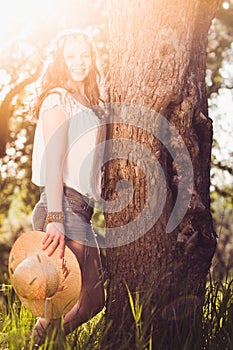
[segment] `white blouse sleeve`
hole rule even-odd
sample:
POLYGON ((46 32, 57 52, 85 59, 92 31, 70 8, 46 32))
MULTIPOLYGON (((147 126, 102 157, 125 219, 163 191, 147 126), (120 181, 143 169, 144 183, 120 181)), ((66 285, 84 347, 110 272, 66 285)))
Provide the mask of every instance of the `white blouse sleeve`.
POLYGON ((46 96, 42 103, 41 107, 40 108, 40 115, 41 117, 42 113, 56 106, 60 106, 67 117, 69 117, 69 109, 66 103, 65 102, 65 97, 64 92, 57 91, 59 92, 53 92, 46 96))

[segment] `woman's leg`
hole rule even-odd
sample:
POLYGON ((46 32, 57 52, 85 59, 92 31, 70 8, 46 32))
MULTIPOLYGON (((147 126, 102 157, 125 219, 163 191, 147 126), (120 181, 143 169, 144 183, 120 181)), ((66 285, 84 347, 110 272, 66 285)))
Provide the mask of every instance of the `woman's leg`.
MULTIPOLYGON (((83 277, 82 284, 82 288, 79 300, 71 310, 65 315, 64 320, 64 326, 65 334, 69 333, 76 329, 78 326, 87 321, 93 316, 100 312, 104 305, 103 273, 99 250, 97 244, 96 239, 93 237, 92 241, 88 243, 92 246, 85 246, 83 251, 82 262, 80 265, 82 272, 83 277)), ((67 244, 72 251, 74 252, 78 259, 81 257, 76 253, 80 251, 79 250, 79 245, 81 244, 76 241, 67 241, 67 244)))
MULTIPOLYGON (((66 229, 69 238, 76 235, 80 237, 82 232, 84 232, 83 239, 87 233, 88 239, 87 243, 71 239, 67 239, 66 244, 73 252, 76 256, 79 262, 82 274, 82 288, 80 297, 76 304, 64 317, 64 323, 65 333, 67 334, 96 314, 103 308, 104 304, 103 272, 98 245, 90 224, 86 225, 85 220, 83 222, 83 216, 76 215, 75 212, 79 213, 85 211, 79 203, 71 203, 69 200, 65 199, 64 204, 64 209, 66 213, 66 229)), ((34 343, 38 344, 42 344, 46 335, 46 329, 54 328, 58 324, 60 324, 59 320, 49 321, 43 318, 38 318, 33 333, 34 343)), ((45 193, 42 193, 41 198, 43 201, 43 209, 34 211, 33 220, 33 229, 45 231, 46 223, 45 225, 46 212, 47 210, 45 193), (38 218, 40 225, 37 224, 38 218)))
MULTIPOLYGON (((78 259, 82 273, 82 290, 79 299, 75 305, 64 317, 64 330, 66 335, 76 329, 80 325, 88 320, 99 312, 100 312, 104 305, 103 271, 98 246, 94 236, 91 242, 91 246, 86 245, 81 242, 72 240, 67 240, 66 245, 71 249, 78 259)), ((56 328, 60 324, 59 320, 49 321, 43 318, 38 318, 33 333, 33 343, 40 345, 44 342, 46 335, 50 336, 51 329, 56 328)))

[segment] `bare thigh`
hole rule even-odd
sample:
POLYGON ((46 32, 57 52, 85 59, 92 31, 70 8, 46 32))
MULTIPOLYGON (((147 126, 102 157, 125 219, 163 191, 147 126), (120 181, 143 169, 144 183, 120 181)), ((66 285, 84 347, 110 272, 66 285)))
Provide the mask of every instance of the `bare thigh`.
POLYGON ((87 288, 88 290, 92 288, 96 289, 100 284, 100 288, 103 288, 103 272, 100 254, 97 242, 94 236, 89 247, 88 242, 87 244, 79 241, 69 240, 66 241, 66 245, 71 249, 77 258, 79 262, 82 273, 82 288, 87 288))
POLYGON ((70 239, 66 240, 66 246, 72 250, 72 251, 75 255, 79 263, 82 274, 83 276, 85 261, 85 256, 87 253, 87 248, 88 248, 84 242, 76 240, 68 240, 70 239))
POLYGON ((100 312, 104 305, 104 296, 103 277, 103 273, 100 255, 97 243, 94 237, 92 243, 91 241, 91 246, 84 246, 81 242, 75 241, 67 241, 69 247, 75 254, 77 258, 80 262, 80 268, 81 266, 83 280, 82 281, 82 288, 81 293, 79 299, 75 305, 65 316, 64 321, 64 325, 65 333, 67 334, 77 328, 81 324, 85 322, 97 313, 100 312))

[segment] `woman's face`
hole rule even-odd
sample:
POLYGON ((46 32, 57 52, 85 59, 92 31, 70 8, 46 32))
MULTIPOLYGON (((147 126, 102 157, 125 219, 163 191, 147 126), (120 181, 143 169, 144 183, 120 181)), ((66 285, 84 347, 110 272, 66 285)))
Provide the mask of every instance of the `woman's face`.
POLYGON ((67 41, 64 47, 63 53, 65 62, 67 67, 69 71, 71 82, 74 83, 82 82, 87 76, 90 70, 92 63, 90 48, 88 44, 83 37, 77 38, 72 38, 67 41))

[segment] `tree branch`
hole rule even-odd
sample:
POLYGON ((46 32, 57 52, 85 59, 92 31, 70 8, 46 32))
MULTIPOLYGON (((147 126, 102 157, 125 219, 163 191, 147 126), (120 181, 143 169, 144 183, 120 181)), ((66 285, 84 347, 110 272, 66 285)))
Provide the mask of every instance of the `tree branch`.
POLYGON ((28 85, 35 81, 38 77, 40 72, 41 65, 40 64, 35 73, 23 81, 15 85, 6 96, 4 100, 2 102, 0 106, 0 157, 2 158, 5 154, 6 149, 6 145, 9 139, 9 120, 12 113, 11 104, 13 98, 22 90, 28 85))

